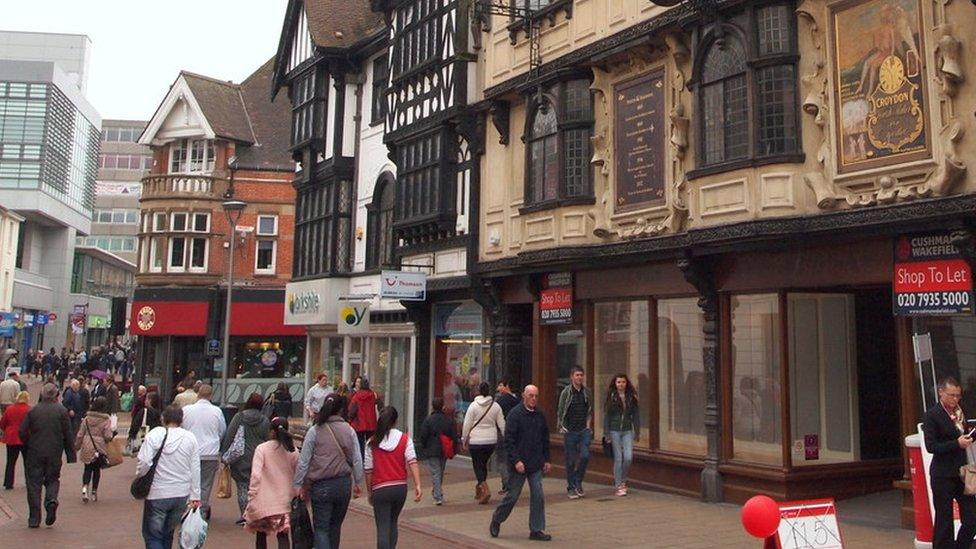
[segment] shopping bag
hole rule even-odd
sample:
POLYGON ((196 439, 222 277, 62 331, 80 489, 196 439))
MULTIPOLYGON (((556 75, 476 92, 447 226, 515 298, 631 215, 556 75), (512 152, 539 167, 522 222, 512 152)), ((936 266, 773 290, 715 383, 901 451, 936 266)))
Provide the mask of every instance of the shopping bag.
POLYGON ((225 464, 221 463, 219 467, 217 482, 217 488, 216 497, 222 499, 229 499, 232 495, 232 481, 230 471, 228 467, 225 464))
POLYGON ((184 514, 181 522, 180 533, 180 549, 198 549, 203 546, 207 535, 208 525, 199 509, 188 509, 184 514))
POLYGON ((296 497, 292 499, 290 517, 290 529, 292 545, 292 549, 312 549, 314 544, 314 532, 306 504, 301 498, 296 497))
POLYGON ((129 412, 132 408, 134 397, 133 392, 127 392, 122 395, 120 399, 120 406, 121 410, 125 412, 129 412))
POLYGON ((104 467, 112 467, 123 463, 124 459, 123 437, 115 437, 106 444, 107 463, 104 467))
POLYGON ((118 418, 117 414, 111 414, 110 417, 110 426, 113 432, 117 432, 118 430, 118 418))

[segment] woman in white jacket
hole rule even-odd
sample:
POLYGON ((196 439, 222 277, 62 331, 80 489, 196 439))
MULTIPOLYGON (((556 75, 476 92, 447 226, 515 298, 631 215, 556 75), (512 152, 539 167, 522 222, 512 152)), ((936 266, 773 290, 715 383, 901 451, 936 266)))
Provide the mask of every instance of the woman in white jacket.
POLYGON ((481 504, 487 504, 491 496, 491 491, 486 483, 488 464, 496 445, 500 442, 499 433, 504 433, 505 427, 505 419, 501 408, 493 399, 490 385, 486 382, 482 382, 479 387, 479 394, 468 408, 465 416, 462 433, 464 446, 470 453, 477 481, 475 498, 481 504))

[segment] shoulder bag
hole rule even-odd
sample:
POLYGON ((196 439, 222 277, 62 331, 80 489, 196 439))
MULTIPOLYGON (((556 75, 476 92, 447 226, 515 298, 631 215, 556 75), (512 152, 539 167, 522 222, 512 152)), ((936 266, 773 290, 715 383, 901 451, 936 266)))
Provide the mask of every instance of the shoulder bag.
POLYGON ((960 467, 960 476, 964 486, 964 494, 968 496, 976 495, 976 465, 965 465, 960 467))
POLYGON ((469 441, 471 432, 482 422, 491 410, 492 406, 496 403, 492 402, 484 413, 477 421, 472 427, 469 431, 467 436, 465 436, 463 443, 466 448, 469 444, 469 441))
POLYGON ((327 423, 324 423, 325 427, 329 430, 331 437, 332 435, 333 440, 339 448, 343 455, 347 463, 351 467, 353 467, 353 462, 350 460, 345 448, 339 442, 331 426, 327 423))
POLYGON ((102 469, 108 467, 108 456, 100 452, 99 452, 90 429, 90 425, 86 417, 85 424, 86 430, 92 445, 95 456, 93 460, 88 464, 97 469, 102 469))
POLYGON ((164 438, 154 457, 150 468, 145 475, 135 478, 132 482, 130 488, 130 492, 133 497, 137 499, 143 499, 147 498, 150 492, 159 460, 165 446, 168 436, 168 428, 166 430, 164 438))

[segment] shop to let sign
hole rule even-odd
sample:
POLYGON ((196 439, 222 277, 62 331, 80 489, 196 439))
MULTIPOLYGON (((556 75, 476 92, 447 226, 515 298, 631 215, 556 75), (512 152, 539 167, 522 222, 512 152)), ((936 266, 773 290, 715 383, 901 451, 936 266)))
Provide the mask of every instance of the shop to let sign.
POLYGON ((573 297, 572 282, 572 274, 568 273, 553 273, 546 276, 543 281, 545 288, 540 291, 540 324, 547 325, 572 324, 573 297))
POLYGON ((893 300, 894 312, 898 315, 939 315, 973 313, 973 287, 971 267, 959 254, 947 233, 942 232, 899 236, 895 241, 894 247, 893 300))

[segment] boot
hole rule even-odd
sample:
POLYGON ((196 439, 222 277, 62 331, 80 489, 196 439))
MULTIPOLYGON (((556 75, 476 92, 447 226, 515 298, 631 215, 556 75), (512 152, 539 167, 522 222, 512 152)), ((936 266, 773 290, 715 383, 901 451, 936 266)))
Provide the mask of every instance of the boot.
POLYGON ((479 504, 485 505, 490 501, 491 497, 491 491, 489 487, 486 482, 481 483, 482 496, 479 500, 479 504))
POLYGON ((479 502, 482 497, 483 497, 482 490, 482 484, 477 482, 476 486, 474 499, 479 502))

